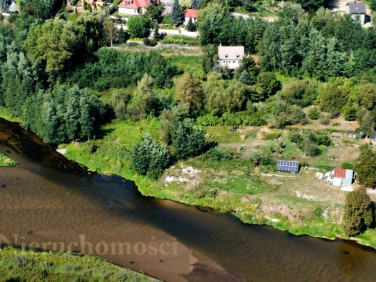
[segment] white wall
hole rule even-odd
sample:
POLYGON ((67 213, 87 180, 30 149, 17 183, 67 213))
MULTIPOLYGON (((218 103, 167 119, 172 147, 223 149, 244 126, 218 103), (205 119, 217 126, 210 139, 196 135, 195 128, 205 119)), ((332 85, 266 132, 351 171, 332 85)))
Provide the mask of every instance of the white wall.
MULTIPOLYGON (((189 21, 190 17, 185 17, 185 19, 184 24, 187 25, 189 21)), ((192 23, 195 23, 196 21, 196 19, 194 18, 192 18, 192 23)))
POLYGON ((119 13, 124 14, 133 15, 137 15, 139 14, 137 10, 134 9, 120 8, 118 10, 119 13))
POLYGON ((239 67, 241 63, 241 60, 219 60, 219 65, 223 67, 227 66, 227 67, 231 69, 235 69, 239 67))

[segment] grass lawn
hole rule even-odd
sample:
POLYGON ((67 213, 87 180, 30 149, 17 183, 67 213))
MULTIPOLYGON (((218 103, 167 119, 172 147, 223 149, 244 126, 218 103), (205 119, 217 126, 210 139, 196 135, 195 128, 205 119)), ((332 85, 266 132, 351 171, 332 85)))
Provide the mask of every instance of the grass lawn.
POLYGON ((105 261, 100 258, 88 256, 75 256, 68 253, 38 252, 34 251, 14 249, 10 247, 6 247, 0 250, 0 273, 1 281, 158 281, 143 274, 139 273, 117 266, 105 261))

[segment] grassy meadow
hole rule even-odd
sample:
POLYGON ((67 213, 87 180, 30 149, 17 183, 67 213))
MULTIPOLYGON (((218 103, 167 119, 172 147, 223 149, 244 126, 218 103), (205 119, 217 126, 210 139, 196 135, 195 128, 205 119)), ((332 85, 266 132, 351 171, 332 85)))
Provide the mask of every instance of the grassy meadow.
POLYGON ((100 258, 88 256, 76 256, 69 253, 38 252, 30 250, 20 250, 9 247, 0 248, 0 273, 1 281, 133 281, 158 281, 143 274, 132 271, 109 263, 100 258))

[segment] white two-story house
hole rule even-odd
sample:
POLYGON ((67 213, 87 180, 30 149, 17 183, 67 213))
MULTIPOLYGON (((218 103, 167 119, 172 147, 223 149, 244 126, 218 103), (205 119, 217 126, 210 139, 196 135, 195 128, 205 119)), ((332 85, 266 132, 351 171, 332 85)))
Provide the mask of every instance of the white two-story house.
POLYGON ((230 69, 235 69, 239 67, 245 54, 245 51, 244 46, 218 46, 218 64, 223 67, 227 67, 230 69))

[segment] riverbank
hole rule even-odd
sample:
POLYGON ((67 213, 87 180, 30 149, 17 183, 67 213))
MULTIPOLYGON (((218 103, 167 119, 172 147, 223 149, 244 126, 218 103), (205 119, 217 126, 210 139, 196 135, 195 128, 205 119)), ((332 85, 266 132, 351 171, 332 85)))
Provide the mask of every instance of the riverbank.
POLYGON ((25 250, 15 249, 11 247, 5 247, 0 250, 0 272, 1 280, 6 281, 87 281, 95 280, 96 281, 158 281, 143 274, 120 267, 105 261, 101 258, 89 256, 78 256, 66 253, 41 252, 30 250, 25 250))
MULTIPOLYGON (((140 141, 143 134, 149 133, 155 140, 159 140, 159 122, 156 118, 137 122, 114 121, 103 128, 108 133, 103 139, 78 143, 65 144, 59 147, 66 149, 66 157, 84 165, 90 169, 105 174, 115 174, 134 181, 142 195, 163 199, 167 199, 193 206, 207 207, 226 213, 232 213, 244 223, 266 225, 298 235, 308 235, 325 239, 346 238, 342 230, 342 213, 346 192, 324 180, 317 180, 316 172, 324 172, 332 166, 339 166, 344 162, 352 162, 357 156, 357 147, 360 141, 355 139, 343 142, 335 142, 329 147, 320 146, 321 154, 317 157, 306 157, 288 139, 286 130, 277 131, 280 138, 273 140, 264 140, 265 133, 270 131, 265 128, 244 128, 232 133, 229 127, 206 127, 207 139, 218 142, 220 150, 233 153, 236 157, 230 160, 222 159, 220 160, 198 157, 182 161, 169 168, 159 180, 153 181, 144 176, 137 175, 131 168, 130 153, 134 145, 140 141), (282 152, 268 153, 271 158, 294 159, 307 164, 311 168, 307 170, 303 169, 297 174, 276 173, 271 165, 262 165, 255 170, 251 157, 255 153, 270 152, 272 147, 276 147, 282 141, 287 145, 282 152), (238 151, 239 146, 242 150, 238 151)), ((376 248, 376 230, 370 230, 354 239, 363 244, 376 248)), ((337 127, 332 138, 347 132, 337 127)), ((375 202, 375 194, 370 196, 375 202)), ((351 124, 344 124, 347 128, 351 124)))

